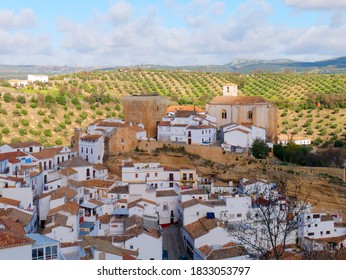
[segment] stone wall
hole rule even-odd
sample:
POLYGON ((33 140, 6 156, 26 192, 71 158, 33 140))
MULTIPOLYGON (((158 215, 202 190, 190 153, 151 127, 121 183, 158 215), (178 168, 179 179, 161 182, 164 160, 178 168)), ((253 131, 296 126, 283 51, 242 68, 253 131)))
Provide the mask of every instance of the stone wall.
POLYGON ((162 117, 166 116, 167 112, 167 106, 169 103, 168 97, 160 96, 152 95, 154 96, 128 96, 123 98, 122 101, 124 117, 124 122, 129 122, 142 123, 147 133, 147 138, 156 138, 157 134, 157 123, 161 121, 162 117))

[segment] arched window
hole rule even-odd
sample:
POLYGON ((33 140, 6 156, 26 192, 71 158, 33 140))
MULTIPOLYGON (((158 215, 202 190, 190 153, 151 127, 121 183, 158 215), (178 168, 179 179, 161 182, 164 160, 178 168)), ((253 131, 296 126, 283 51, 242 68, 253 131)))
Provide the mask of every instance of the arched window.
POLYGON ((248 113, 248 119, 253 119, 253 113, 254 112, 250 111, 248 113))
POLYGON ((224 110, 222 110, 221 113, 221 118, 223 119, 227 119, 227 112, 224 110))

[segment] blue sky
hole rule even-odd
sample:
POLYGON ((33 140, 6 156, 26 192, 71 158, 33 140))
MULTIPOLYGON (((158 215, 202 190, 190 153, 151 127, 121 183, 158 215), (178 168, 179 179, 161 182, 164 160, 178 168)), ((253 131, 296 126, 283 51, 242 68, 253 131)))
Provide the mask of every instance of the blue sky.
POLYGON ((216 0, 161 0, 146 1, 128 0, 101 0, 65 1, 22 0, 8 1, 0 0, 0 64, 19 64, 105 66, 147 64, 182 65, 211 64, 224 64, 237 59, 279 59, 283 58, 308 61, 319 60, 346 55, 346 0, 230 0, 226 1, 216 0))

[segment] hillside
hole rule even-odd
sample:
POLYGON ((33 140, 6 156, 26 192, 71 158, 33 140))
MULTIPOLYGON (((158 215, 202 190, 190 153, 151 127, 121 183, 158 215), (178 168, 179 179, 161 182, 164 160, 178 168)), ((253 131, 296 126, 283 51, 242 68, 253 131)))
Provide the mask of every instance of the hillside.
POLYGON ((299 136, 314 139, 318 137, 323 141, 333 138, 345 139, 346 133, 346 75, 294 74, 288 72, 280 74, 260 73, 248 75, 227 73, 177 71, 132 70, 123 69, 119 70, 80 72, 50 77, 50 82, 46 85, 39 84, 29 88, 16 90, 3 83, 7 87, 0 87, 1 96, 0 101, 0 127, 1 139, 6 142, 31 139, 38 140, 47 145, 55 145, 58 137, 65 144, 69 144, 70 138, 75 127, 84 127, 96 118, 107 117, 122 117, 120 102, 122 96, 141 93, 145 94, 154 92, 168 96, 173 104, 193 104, 203 106, 215 96, 221 94, 223 84, 231 82, 238 84, 240 95, 260 95, 275 103, 279 109, 279 133, 287 135, 297 134, 299 136), (47 129, 53 133, 51 137, 47 129))

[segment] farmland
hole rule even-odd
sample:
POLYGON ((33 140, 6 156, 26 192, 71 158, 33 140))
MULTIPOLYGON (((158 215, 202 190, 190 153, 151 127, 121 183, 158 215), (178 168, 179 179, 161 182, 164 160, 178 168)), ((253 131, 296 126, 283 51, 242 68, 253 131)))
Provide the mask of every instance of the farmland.
POLYGON ((179 71, 168 71, 133 69, 122 69, 120 70, 84 72, 55 76, 51 76, 48 84, 39 84, 23 89, 11 89, 5 81, 0 89, 1 93, 0 104, 0 139, 4 142, 15 142, 19 140, 37 140, 45 145, 68 144, 75 127, 84 127, 94 119, 108 117, 122 117, 120 100, 122 96, 139 94, 156 93, 169 97, 173 104, 194 104, 202 107, 215 96, 221 94, 223 85, 230 82, 238 84, 239 95, 259 95, 275 103, 279 109, 279 133, 287 135, 298 135, 305 138, 316 139, 319 144, 329 140, 345 139, 346 133, 346 75, 341 74, 325 75, 320 74, 264 73, 241 74, 179 71))

